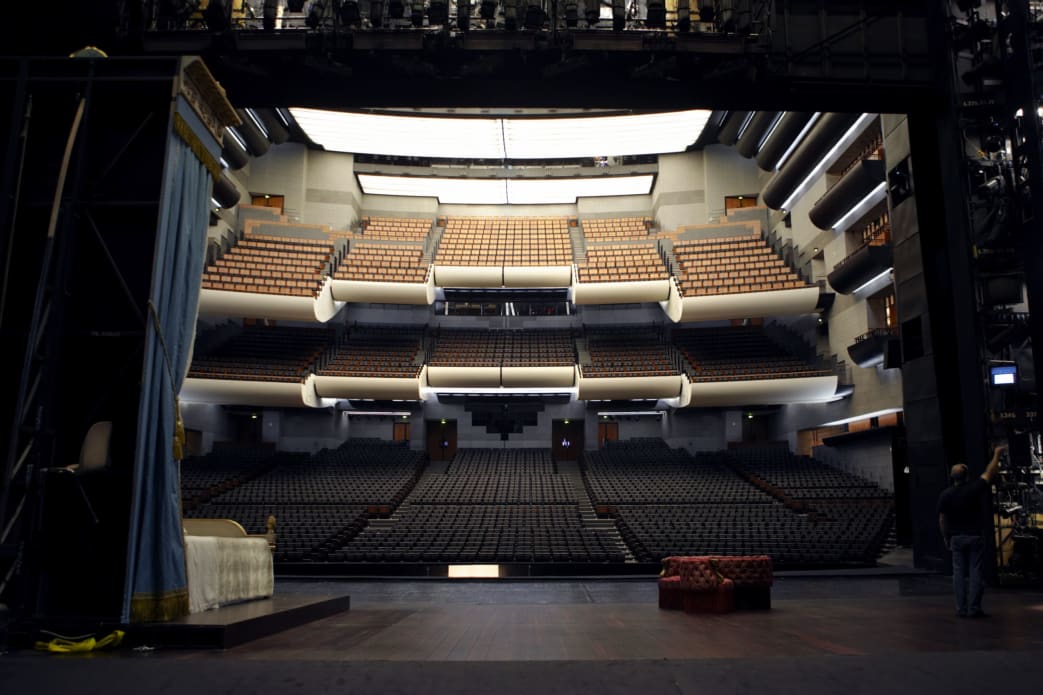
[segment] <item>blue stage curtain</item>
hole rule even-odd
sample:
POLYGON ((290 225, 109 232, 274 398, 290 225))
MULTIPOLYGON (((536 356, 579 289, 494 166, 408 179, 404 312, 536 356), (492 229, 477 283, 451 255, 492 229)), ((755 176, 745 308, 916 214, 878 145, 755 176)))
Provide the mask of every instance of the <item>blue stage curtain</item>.
POLYGON ((146 622, 170 620, 188 613, 188 598, 180 499, 179 465, 173 450, 178 418, 176 398, 185 376, 194 334, 206 243, 212 175, 192 150, 199 147, 184 119, 175 114, 166 157, 153 267, 138 419, 123 621, 146 622))

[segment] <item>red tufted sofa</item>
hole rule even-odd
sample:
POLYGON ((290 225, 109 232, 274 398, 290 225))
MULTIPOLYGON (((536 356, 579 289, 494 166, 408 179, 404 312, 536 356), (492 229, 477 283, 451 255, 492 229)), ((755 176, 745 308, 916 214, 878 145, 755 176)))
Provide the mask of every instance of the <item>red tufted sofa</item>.
POLYGON ((659 608, 704 613, 725 613, 735 609, 769 609, 771 604, 770 592, 773 581, 772 563, 770 556, 704 556, 682 557, 675 556, 666 558, 662 561, 663 568, 659 580, 659 608))

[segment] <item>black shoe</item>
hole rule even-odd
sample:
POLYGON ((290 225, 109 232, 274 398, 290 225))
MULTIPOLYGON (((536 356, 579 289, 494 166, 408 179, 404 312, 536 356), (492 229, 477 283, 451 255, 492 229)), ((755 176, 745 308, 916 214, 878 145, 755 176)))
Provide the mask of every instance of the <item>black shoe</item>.
POLYGON ((990 614, 986 613, 982 611, 979 611, 971 613, 966 617, 971 618, 987 618, 991 617, 990 614))

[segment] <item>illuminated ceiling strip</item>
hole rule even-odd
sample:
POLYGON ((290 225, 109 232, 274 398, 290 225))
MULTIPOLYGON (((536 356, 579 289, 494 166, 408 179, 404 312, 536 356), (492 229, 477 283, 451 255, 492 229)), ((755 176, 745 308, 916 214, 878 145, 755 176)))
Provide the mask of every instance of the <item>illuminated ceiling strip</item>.
POLYGON ((815 124, 821 116, 821 112, 815 112, 797 136, 775 164, 774 168, 777 172, 783 166, 790 156, 799 145, 810 130, 815 124))
POLYGON ((843 425, 858 421, 871 419, 872 418, 895 413, 903 412, 903 408, 891 408, 853 416, 843 419, 821 424, 819 427, 827 427, 843 425))
POLYGON ((839 219, 833 225, 833 229, 838 232, 842 232, 846 230, 848 226, 886 198, 887 182, 880 182, 876 187, 839 219))
POLYGON ((409 157, 473 159, 563 159, 682 152, 699 138, 712 112, 700 110, 617 116, 582 116, 563 118, 483 118, 427 117, 339 112, 294 107, 288 110, 311 141, 330 151, 409 157))
POLYGON ((837 159, 844 150, 849 147, 868 125, 876 118, 876 114, 867 114, 863 113, 856 121, 822 158, 803 181, 796 188, 782 205, 781 209, 787 211, 792 210, 792 204, 805 194, 811 186, 837 159))
POLYGON ((471 179, 463 178, 390 176, 359 173, 358 178, 364 194, 437 198, 441 204, 574 204, 579 197, 598 197, 628 195, 646 195, 650 193, 654 179, 652 174, 611 177, 606 176, 551 179, 471 179))

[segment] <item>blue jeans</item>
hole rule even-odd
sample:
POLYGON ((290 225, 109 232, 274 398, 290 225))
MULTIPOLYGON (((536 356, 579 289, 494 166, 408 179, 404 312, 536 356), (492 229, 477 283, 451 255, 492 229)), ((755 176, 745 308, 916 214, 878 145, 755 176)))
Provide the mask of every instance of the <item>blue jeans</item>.
POLYGON ((952 552, 953 584, 956 602, 956 610, 959 615, 972 615, 980 612, 984 588, 982 570, 985 541, 981 535, 953 535, 950 540, 950 547, 952 552))

